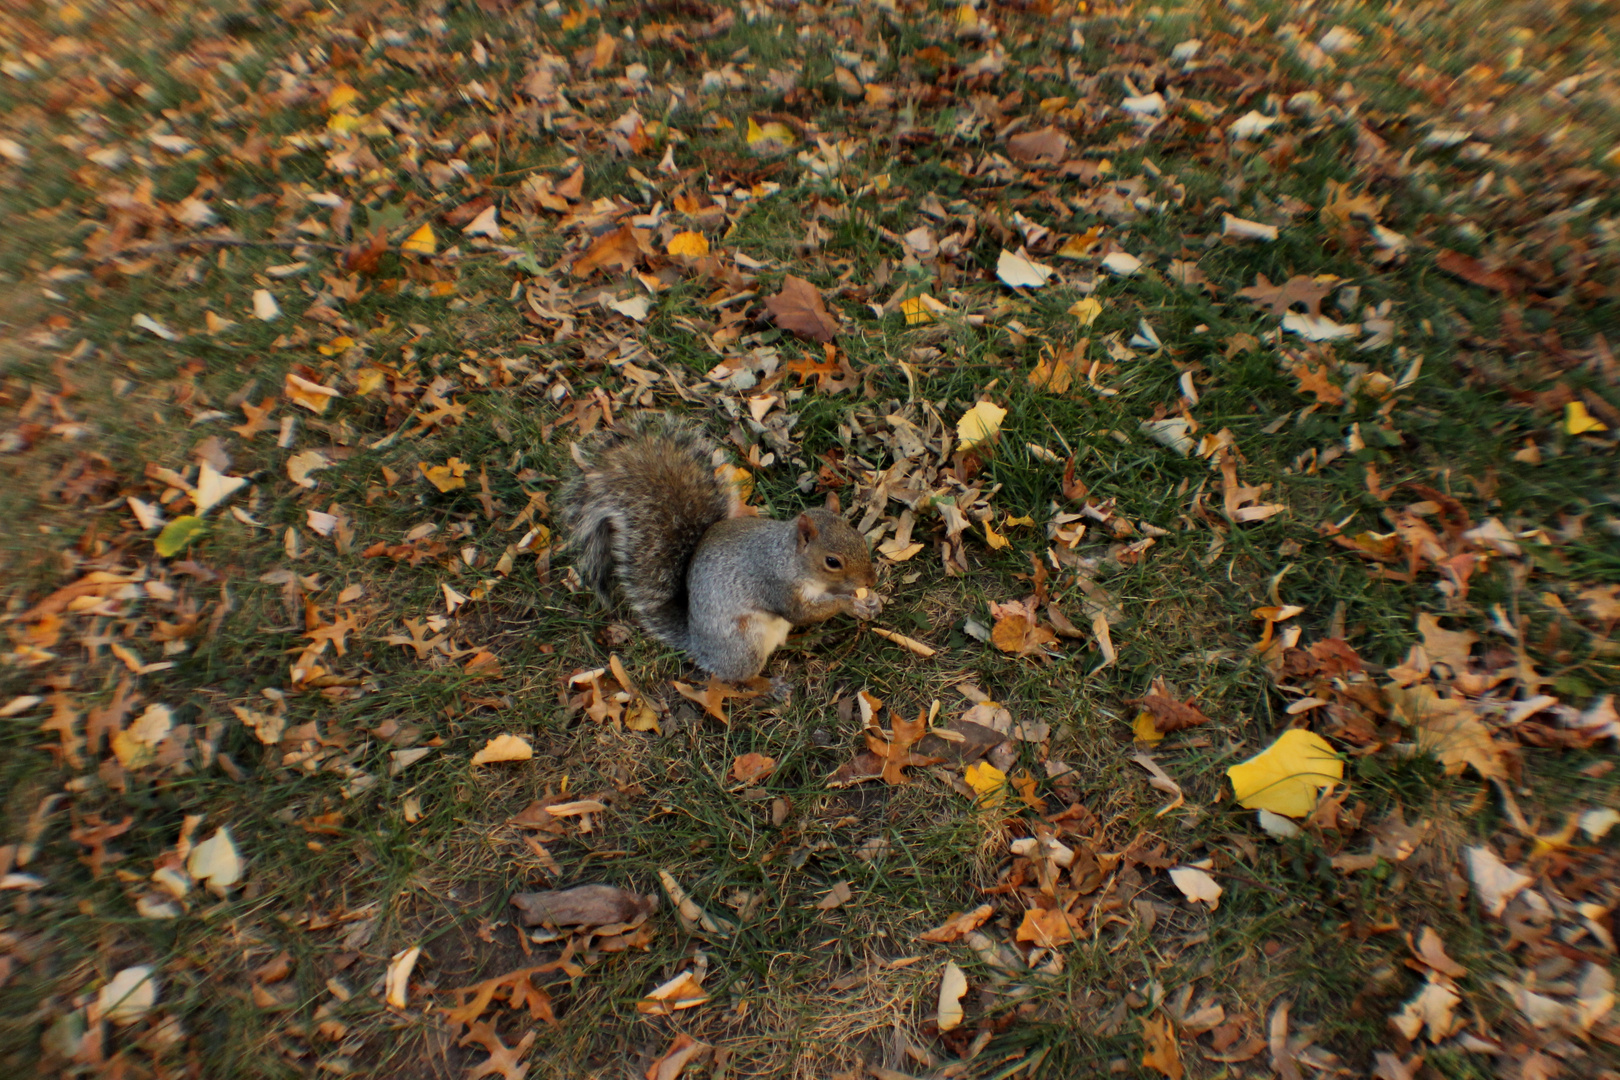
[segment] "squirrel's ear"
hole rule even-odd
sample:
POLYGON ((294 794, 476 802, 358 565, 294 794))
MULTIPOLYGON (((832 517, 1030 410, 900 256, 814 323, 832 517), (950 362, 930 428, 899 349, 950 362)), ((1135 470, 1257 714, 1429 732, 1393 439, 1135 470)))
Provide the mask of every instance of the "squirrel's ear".
POLYGON ((817 539, 820 531, 812 519, 807 513, 801 513, 796 520, 797 537, 798 547, 801 551, 810 543, 817 539))
POLYGON ((825 509, 833 514, 837 514, 841 513, 841 505, 836 492, 829 491, 825 503, 825 509))

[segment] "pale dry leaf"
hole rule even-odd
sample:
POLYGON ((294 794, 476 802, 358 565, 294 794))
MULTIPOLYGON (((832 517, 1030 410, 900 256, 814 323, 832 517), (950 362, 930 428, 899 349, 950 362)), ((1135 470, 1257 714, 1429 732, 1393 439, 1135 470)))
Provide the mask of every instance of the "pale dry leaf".
POLYGON ((288 459, 286 465, 287 474, 294 483, 305 488, 312 489, 316 487, 317 482, 309 476, 311 472, 331 467, 332 463, 321 451, 307 450, 291 455, 288 459))
POLYGON ((1482 907, 1492 917, 1500 917, 1509 902, 1535 880, 1507 866, 1490 847, 1484 845, 1466 849, 1470 877, 1482 907))
POLYGON ((1039 288, 1047 282, 1055 272, 1052 267, 1036 262, 1029 257, 1027 252, 1021 249, 1017 254, 1003 249, 999 255, 996 272, 998 279, 1011 288, 1039 288))
POLYGON ((938 1029, 942 1033, 951 1031, 960 1026, 964 1018, 964 1012, 961 1000, 967 992, 968 984, 964 971, 953 961, 948 961, 944 968, 939 987, 936 1013, 938 1029))
POLYGON ((159 986, 154 967, 150 965, 139 965, 121 969, 101 989, 96 1000, 97 1011, 101 1017, 121 1026, 127 1026, 140 1020, 155 1006, 159 997, 159 986))
POLYGON ((1169 873, 1173 882, 1189 901, 1208 903, 1211 910, 1218 909, 1219 900, 1224 890, 1207 872, 1196 867, 1186 866, 1180 866, 1170 869, 1169 873))
POLYGON ((503 762, 526 761, 532 759, 534 753, 532 745, 527 739, 511 734, 503 734, 488 740, 483 748, 476 752, 472 759, 472 765, 503 762))
POLYGON ((221 894, 240 881, 243 871, 243 864, 228 827, 221 826, 207 839, 193 848, 186 862, 187 873, 200 884, 205 884, 213 891, 221 894))

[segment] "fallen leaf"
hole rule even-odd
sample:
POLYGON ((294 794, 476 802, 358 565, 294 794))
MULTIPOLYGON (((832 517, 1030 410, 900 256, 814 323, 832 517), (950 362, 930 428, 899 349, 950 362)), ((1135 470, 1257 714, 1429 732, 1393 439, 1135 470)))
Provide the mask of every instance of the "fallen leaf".
POLYGON ((139 965, 121 969, 101 989, 96 1000, 97 1011, 102 1018, 125 1027, 140 1020, 156 1005, 159 995, 159 984, 152 965, 139 965))
POLYGON ((256 289, 252 295, 252 300, 255 317, 262 321, 272 321, 278 318, 281 314, 279 306, 272 294, 267 289, 256 289))
POLYGON ((1144 1018, 1142 1032, 1146 1049, 1141 1064, 1145 1067, 1154 1069, 1171 1080, 1182 1080, 1185 1069, 1174 1030, 1170 1020, 1156 1011, 1153 1015, 1144 1018))
POLYGON ((1568 434, 1574 435, 1603 432, 1609 430, 1605 424, 1590 415, 1584 403, 1580 401, 1571 401, 1566 404, 1565 429, 1568 434))
POLYGON ((1300 728, 1293 728, 1284 732, 1273 744, 1257 755, 1226 770, 1238 802, 1246 808, 1267 810, 1290 817, 1305 817, 1314 809, 1320 792, 1343 780, 1344 764, 1326 741, 1314 733, 1300 728))
POLYGON ((679 257, 698 258, 709 254, 710 246, 705 236, 701 233, 693 231, 684 231, 674 235, 668 243, 666 250, 669 255, 679 257))
POLYGON ((1186 898, 1192 901, 1209 903, 1211 911, 1219 907, 1219 899, 1224 890, 1207 872, 1196 867, 1179 866, 1170 869, 1169 873, 1173 882, 1186 898))
POLYGON ((750 752, 739 756, 734 760, 731 770, 732 778, 740 783, 751 784, 769 775, 775 769, 776 759, 754 752, 750 752))
POLYGON ((849 902, 853 895, 850 885, 846 880, 835 883, 828 892, 816 903, 815 907, 820 910, 827 911, 835 909, 849 902))
POLYGON ((1391 1024, 1408 1040, 1414 1040, 1426 1028, 1429 1041, 1438 1042, 1449 1036, 1455 1023, 1453 1011, 1461 1001, 1461 996, 1445 981, 1434 981, 1433 974, 1401 1010, 1390 1017, 1391 1024))
POLYGON ((630 225, 626 224, 597 238, 586 252, 573 263, 570 272, 576 278, 588 277, 598 269, 615 269, 625 272, 633 270, 641 260, 644 253, 641 239, 630 225))
POLYGON ((707 993, 702 989, 700 976, 694 970, 687 970, 655 988, 644 998, 637 1002, 637 1010, 643 1014, 668 1016, 676 1011, 694 1007, 709 1000, 707 993))
POLYGON ((463 227, 462 231, 464 235, 473 236, 482 236, 498 241, 502 239, 502 232, 499 224, 497 207, 493 203, 479 213, 470 223, 463 227))
POLYGON ((397 1009, 404 1009, 408 1001, 408 985, 410 976, 421 953, 420 946, 414 946, 394 954, 385 972, 385 1000, 388 1005, 397 1009))
POLYGON ((918 940, 936 943, 949 943, 957 941, 977 929, 990 919, 994 912, 993 906, 985 904, 968 912, 955 914, 938 927, 918 935, 918 940))
POLYGON ((775 324, 784 330, 821 343, 831 342, 839 332, 839 326, 826 307, 818 289, 807 280, 790 274, 785 277, 780 291, 765 301, 765 306, 775 324))
POLYGON ((338 391, 306 378, 290 370, 284 377, 283 392, 287 398, 296 404, 318 414, 324 414, 332 400, 342 396, 338 391))
POLYGON ((947 961, 943 971, 939 988, 936 1014, 938 1030, 944 1034, 960 1026, 964 1018, 964 1012, 961 1000, 968 991, 968 982, 962 969, 953 961, 947 961))
POLYGON ((1453 979, 1464 978, 1468 973, 1467 969, 1446 954, 1442 940, 1432 927, 1424 926, 1415 945, 1408 938, 1408 943, 1415 956, 1434 971, 1453 979))
POLYGON ((964 414, 957 423, 958 451, 971 450, 997 437, 1003 420, 1008 411, 988 401, 980 401, 964 414))
POLYGON ((510 734, 503 734, 490 739, 472 758, 472 765, 529 760, 533 758, 534 751, 531 743, 522 737, 510 734))
POLYGON ((519 912, 524 926, 578 926, 593 927, 635 922, 647 916, 656 906, 656 896, 644 897, 623 889, 606 885, 585 885, 567 889, 513 894, 510 902, 519 912))
POLYGON ((331 467, 332 463, 325 455, 318 451, 306 450, 291 455, 287 460, 286 470, 289 477, 296 485, 313 490, 318 483, 308 475, 313 472, 331 467))
POLYGON ((193 847, 186 864, 187 873, 201 884, 206 884, 211 890, 221 895, 240 880, 243 872, 243 865, 228 827, 221 826, 209 838, 193 847))
POLYGON ((1029 943, 1038 948, 1056 948, 1076 939, 1076 921, 1080 916, 1071 916, 1060 910, 1031 908, 1026 910, 1015 936, 1016 941, 1029 943))
POLYGON ((249 482, 246 477, 224 475, 214 469, 206 460, 201 464, 193 498, 196 514, 202 515, 249 482))
POLYGON ((471 466, 457 457, 451 457, 445 464, 431 466, 424 462, 419 462, 418 468, 422 475, 442 493, 467 487, 465 476, 471 466))
POLYGON ((978 805, 992 807, 999 805, 1004 799, 1007 789, 1007 775, 987 761, 970 763, 964 770, 964 779, 976 794, 978 805))
POLYGON ((1044 285, 1055 272, 1052 267, 1033 261, 1024 250, 1014 253, 1003 249, 999 255, 996 272, 997 278, 1010 287, 1017 288, 1038 288, 1044 285))
POLYGON ((154 546, 158 555, 164 558, 171 558, 184 550, 192 543, 208 532, 208 527, 201 517, 193 515, 185 515, 174 519, 166 524, 154 541, 154 546))
POLYGON ((679 1034, 662 1055, 651 1063, 644 1073, 645 1080, 677 1080, 686 1066, 714 1049, 711 1045, 697 1040, 684 1032, 679 1034))
POLYGON ((435 234, 430 224, 423 224, 410 235, 401 245, 400 249, 402 253, 424 256, 433 256, 437 250, 437 243, 435 234))
POLYGON ((1273 285, 1264 274, 1256 274, 1256 284, 1237 291, 1236 295, 1268 309, 1276 316, 1285 316, 1295 304, 1303 306, 1306 314, 1319 317, 1321 301, 1337 286, 1337 279, 1318 280, 1306 275, 1297 275, 1278 285, 1273 285))
POLYGON ((1535 880, 1507 866, 1488 845, 1465 848, 1468 864, 1468 869, 1482 908, 1493 917, 1500 917, 1509 902, 1535 880))

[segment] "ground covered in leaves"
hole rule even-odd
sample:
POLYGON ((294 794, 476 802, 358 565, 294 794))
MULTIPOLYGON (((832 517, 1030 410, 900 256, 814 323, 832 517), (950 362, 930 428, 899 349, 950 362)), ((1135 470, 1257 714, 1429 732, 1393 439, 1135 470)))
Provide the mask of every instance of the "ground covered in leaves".
POLYGON ((1612 0, 1541 3, 868 3, 261 0, 257 4, 30 0, 0 21, 0 464, 0 1064, 37 1075, 140 1077, 1329 1077, 1615 1077, 1620 1057, 1615 995, 1620 641, 1620 361, 1620 84, 1612 0), (884 616, 815 626, 772 660, 791 701, 711 684, 582 591, 554 534, 552 498, 576 438, 647 409, 694 417, 727 449, 720 473, 778 517, 835 493, 881 558, 884 616))

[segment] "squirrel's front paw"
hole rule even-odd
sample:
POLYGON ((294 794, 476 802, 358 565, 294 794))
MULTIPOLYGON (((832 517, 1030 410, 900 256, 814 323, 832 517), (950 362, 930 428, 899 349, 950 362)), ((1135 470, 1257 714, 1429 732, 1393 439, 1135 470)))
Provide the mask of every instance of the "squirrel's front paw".
POLYGON ((857 619, 869 620, 878 616, 882 609, 882 602, 879 596, 874 592, 867 591, 865 596, 855 597, 851 602, 851 612, 857 619))

